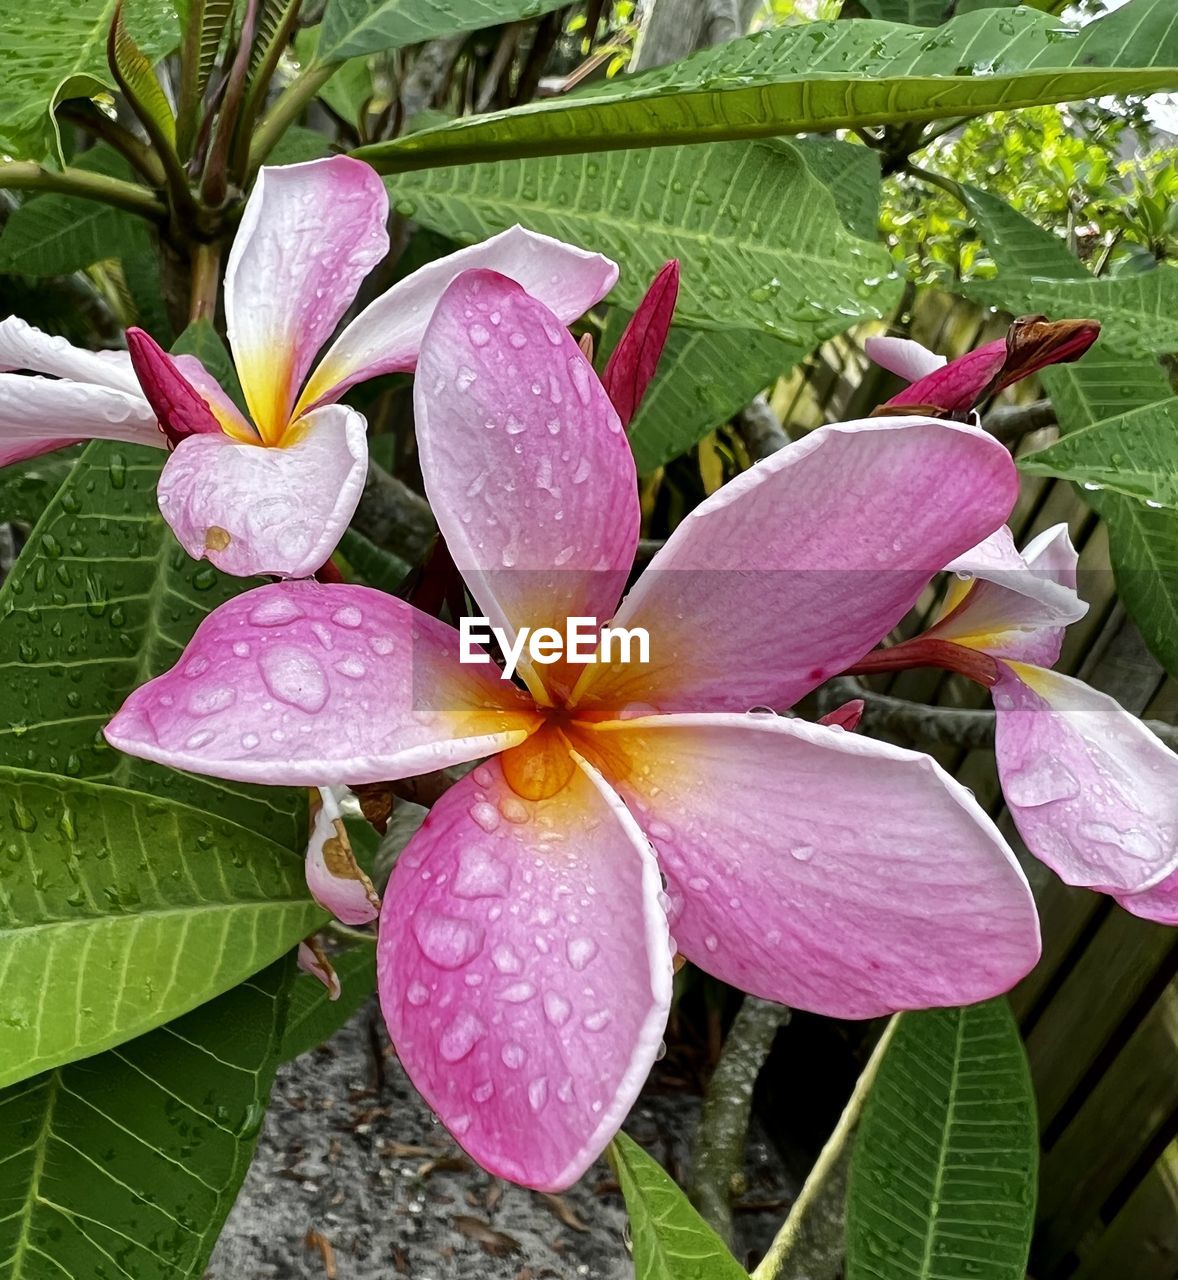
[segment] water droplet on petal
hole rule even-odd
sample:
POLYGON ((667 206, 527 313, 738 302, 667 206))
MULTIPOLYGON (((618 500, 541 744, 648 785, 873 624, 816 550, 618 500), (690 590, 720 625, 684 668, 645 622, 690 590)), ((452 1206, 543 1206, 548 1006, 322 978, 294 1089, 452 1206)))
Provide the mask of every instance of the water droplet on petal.
POLYGON ((485 1034, 485 1028, 476 1016, 467 1011, 461 1011, 443 1033, 438 1042, 438 1049, 441 1056, 446 1062, 453 1064, 466 1058, 485 1034))
POLYGON ((543 998, 543 1005, 546 1017, 553 1026, 560 1027, 566 1022, 571 1012, 571 1003, 556 992, 546 992, 543 998))
POLYGON ((313 656, 292 646, 279 646, 268 648, 262 655, 259 663, 263 680, 267 688, 275 698, 309 714, 314 714, 322 710, 328 700, 329 688, 323 668, 313 656))
POLYGON ((500 1057, 504 1065, 512 1069, 519 1069, 526 1060, 527 1055, 525 1049, 517 1043, 511 1042, 503 1046, 500 1057))
POLYGON ((437 966, 449 970, 458 969, 475 957, 483 947, 484 931, 472 922, 438 913, 419 910, 412 918, 412 930, 424 955, 437 966))
POLYGON ((528 1086, 528 1094, 529 1104, 534 1112, 538 1112, 544 1108, 548 1098, 548 1082, 546 1077, 541 1076, 531 1081, 528 1086))

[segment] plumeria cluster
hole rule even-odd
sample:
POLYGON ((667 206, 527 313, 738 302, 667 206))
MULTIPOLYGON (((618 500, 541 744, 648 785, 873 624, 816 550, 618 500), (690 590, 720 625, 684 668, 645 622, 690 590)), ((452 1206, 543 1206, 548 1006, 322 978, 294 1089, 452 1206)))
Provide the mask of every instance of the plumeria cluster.
MULTIPOLYGON (((172 357, 134 331, 128 356, 78 352, 9 320, 0 327, 0 359, 56 378, 0 374, 0 454, 6 461, 93 434, 169 447, 158 499, 183 546, 232 573, 282 576, 214 610, 173 669, 135 691, 105 731, 115 748, 153 761, 229 780, 319 788, 306 864, 311 892, 348 924, 379 920, 378 980, 388 1031, 410 1077, 463 1146, 488 1169, 536 1188, 562 1189, 579 1176, 618 1129, 656 1057, 669 1010, 676 954, 747 992, 832 1016, 866 1018, 901 1009, 970 1003, 1007 990, 1037 962, 1040 942, 1034 900, 1014 853, 969 792, 924 755, 855 735, 853 706, 815 724, 787 713, 832 675, 927 660, 968 672, 994 689, 1000 771, 1010 808, 1030 849, 1066 880, 1111 892, 1138 914, 1178 919, 1178 759, 1111 700, 1052 670, 1065 626, 1083 614, 1066 530, 1048 530, 1019 556, 1004 525, 1018 492, 1009 451, 966 418, 985 393, 1092 343, 1094 325, 1016 327, 1009 339, 951 363, 890 339, 872 353, 914 381, 879 417, 822 427, 731 481, 687 516, 627 592, 641 524, 634 461, 623 430, 653 373, 673 310, 677 267, 661 273, 600 378, 566 326, 607 294, 618 272, 606 258, 517 229, 422 268, 367 306, 311 369, 361 282, 386 251, 384 188, 361 163, 338 158, 263 172, 236 239, 226 278, 226 317, 248 418, 192 357, 172 357), (508 636, 575 617, 648 630, 650 661, 519 663, 519 684, 459 659, 458 631, 405 601, 362 586, 312 581, 352 515, 365 477, 365 422, 337 399, 361 378, 415 368, 414 416, 424 487, 450 555, 479 611, 508 636), (460 773, 400 855, 381 901, 352 856, 339 806, 341 793, 444 769, 460 773), (942 570, 955 573, 941 617, 917 640, 876 650, 942 570)), ((331 982, 328 958, 310 946, 303 959, 331 982)))

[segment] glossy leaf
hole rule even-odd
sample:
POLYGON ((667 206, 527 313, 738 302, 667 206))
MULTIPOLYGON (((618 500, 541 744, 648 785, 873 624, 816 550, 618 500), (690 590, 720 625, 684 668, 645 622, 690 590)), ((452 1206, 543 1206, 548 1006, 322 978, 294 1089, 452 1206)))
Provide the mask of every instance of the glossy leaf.
POLYGON ((625 1200, 629 1218, 636 1280, 747 1280, 746 1272, 734 1259, 719 1236, 703 1220, 682 1191, 657 1162, 624 1133, 617 1134, 608 1150, 625 1200))
POLYGON ((0 974, 4 974, 4 1034, 0 1041, 0 1086, 102 1050, 143 1033, 215 997, 282 955, 326 919, 306 888, 301 856, 213 814, 95 784, 0 768, 0 974))
POLYGON ((68 476, 81 450, 80 446, 43 455, 0 469, 0 522, 12 521, 29 527, 35 524, 68 476))
POLYGON ((329 0, 322 27, 319 49, 320 61, 334 62, 360 55, 400 48, 443 36, 534 18, 562 6, 568 0, 464 0, 458 7, 449 0, 329 0))
POLYGON ((814 176, 795 146, 786 142, 729 144, 543 158, 402 175, 388 183, 397 211, 434 230, 469 243, 517 223, 603 253, 619 261, 622 275, 610 299, 633 309, 656 271, 671 257, 682 262, 676 323, 705 328, 757 328, 807 350, 864 318, 884 316, 897 301, 901 287, 883 246, 857 239, 844 229, 832 193, 814 176))
POLYGON ((0 764, 72 778, 85 778, 185 803, 231 820, 295 850, 305 839, 306 798, 303 793, 219 782, 173 771, 116 753, 99 732, 134 687, 175 664, 200 620, 218 604, 257 583, 223 576, 210 566, 190 560, 161 520, 155 500, 155 485, 165 454, 145 447, 92 442, 50 505, 0 592, 0 680, 4 685, 6 714, 0 721, 0 764))
MULTIPOLYGON (((1150 648, 1169 672, 1178 672, 1178 519, 1172 509, 1150 507, 1143 501, 1111 490, 1080 489, 1087 501, 1104 519, 1109 529, 1110 553, 1120 597, 1138 625, 1150 648)), ((1169 420, 1173 398, 1170 382, 1155 358, 1116 353, 1104 336, 1079 363, 1046 369, 1040 377, 1052 398, 1064 437, 1074 432, 1110 427, 1152 405, 1169 420)), ((1085 267, 1069 253, 1059 238, 1035 225, 1002 201, 981 191, 968 192, 971 211, 999 268, 998 282, 1008 281, 1017 289, 1028 276, 1047 282, 1090 280, 1085 267)))
POLYGON ((869 1093, 853 1150, 847 1205, 847 1280, 926 1280, 933 1276, 968 1276, 975 1280, 1024 1280, 1033 1225, 1039 1145, 1035 1104, 1025 1055, 1016 1024, 1004 1000, 967 1007, 904 1014, 869 1093))
POLYGON ((187 1016, 104 1054, 39 1075, 0 1092, 0 1274, 7 1280, 53 1280, 54 1276, 94 1280, 199 1280, 252 1157, 276 1069, 292 963, 279 963, 187 1016))
POLYGON ((931 120, 1111 94, 1142 93, 1178 88, 1178 36, 1170 0, 1130 0, 1126 5, 1079 30, 1033 9, 985 10, 962 14, 936 31, 869 20, 805 23, 763 31, 636 77, 625 77, 583 92, 450 123, 355 152, 386 173, 428 166, 626 146, 634 148, 931 120))
MULTIPOLYGON (((113 87, 106 56, 106 42, 115 6, 112 0, 43 0, 36 4, 10 3, 4 7, 4 38, 0 43, 0 153, 17 158, 40 159, 60 151, 51 112, 65 98, 89 96, 113 87)), ((128 0, 125 16, 128 29, 147 59, 156 59, 176 44, 176 17, 174 8, 161 0, 128 0)))
POLYGON ((329 958, 341 985, 341 996, 335 1001, 329 1000, 326 988, 312 976, 300 972, 292 985, 289 1012, 280 1052, 282 1061, 290 1060, 323 1044, 348 1021, 375 991, 375 946, 359 941, 344 951, 330 954, 329 958))
POLYGON ((171 147, 175 146, 176 126, 175 117, 167 97, 153 70, 153 60, 144 51, 127 28, 124 4, 117 3, 114 11, 109 38, 108 53, 113 63, 113 70, 126 97, 134 106, 137 115, 171 147))

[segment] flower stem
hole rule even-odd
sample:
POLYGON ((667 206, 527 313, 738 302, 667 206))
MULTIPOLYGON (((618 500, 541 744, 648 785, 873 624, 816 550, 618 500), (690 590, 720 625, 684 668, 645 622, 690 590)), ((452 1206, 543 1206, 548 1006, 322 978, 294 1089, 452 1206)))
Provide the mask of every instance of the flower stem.
POLYGON ((167 212, 163 204, 146 188, 138 184, 96 173, 68 167, 59 171, 47 169, 32 161, 11 161, 0 164, 0 189, 21 189, 66 194, 105 203, 153 221, 163 220, 167 212))
POLYGON ((785 1280, 785 1268, 798 1245, 806 1218, 822 1191, 831 1173, 839 1163, 852 1133, 857 1125, 883 1059, 898 1027, 901 1015, 896 1013, 890 1020, 857 1081, 853 1091, 836 1126, 811 1170, 786 1220, 763 1260, 752 1273, 751 1280, 785 1280))
POLYGON ((288 128, 299 116, 310 101, 337 70, 341 63, 320 63, 312 62, 297 75, 280 94, 270 112, 255 132, 249 154, 249 174, 253 174, 261 165, 288 128))
POLYGON ((197 242, 193 247, 191 263, 189 311, 188 319, 190 324, 203 319, 212 324, 215 317, 220 268, 221 247, 219 243, 197 242))

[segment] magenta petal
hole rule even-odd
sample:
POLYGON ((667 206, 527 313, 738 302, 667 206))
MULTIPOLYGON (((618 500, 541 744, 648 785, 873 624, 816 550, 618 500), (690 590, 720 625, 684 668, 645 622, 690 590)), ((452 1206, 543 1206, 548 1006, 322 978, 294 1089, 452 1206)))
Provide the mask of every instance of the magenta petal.
POLYGON ((1172 874, 1152 888, 1135 894, 1118 896, 1117 901, 1126 910, 1139 917, 1166 925, 1178 925, 1178 872, 1172 874))
POLYGON ((601 377, 602 383, 624 426, 629 426, 649 385, 654 376, 669 332, 679 287, 680 268, 677 260, 670 260, 659 272, 636 309, 609 358, 601 377))
POLYGON ((627 596, 615 619, 619 625, 648 628, 651 660, 645 665, 589 667, 581 690, 586 701, 613 709, 635 702, 665 711, 744 710, 760 705, 783 708, 862 658, 906 614, 936 571, 1001 524, 1017 496, 1017 474, 1009 454, 998 442, 978 429, 926 418, 874 419, 820 428, 729 482, 684 519, 627 596))
POLYGON ((996 758, 1004 797, 1028 849, 1068 883, 1122 895, 1153 888, 1178 868, 1178 756, 1112 698, 1059 673, 1017 663, 999 665, 1000 677, 992 692, 997 713, 996 758))
POLYGON ((325 355, 309 382, 299 403, 303 409, 340 397, 353 384, 380 374, 414 369, 425 328, 442 294, 460 273, 474 269, 491 269, 515 281, 556 315, 562 325, 571 323, 606 295, 619 276, 616 264, 602 256, 516 226, 479 243, 460 250, 415 271, 372 302, 344 331, 325 355))
POLYGON ((264 440, 276 441, 289 420, 300 387, 320 347, 329 338, 368 273, 388 252, 387 195, 379 177, 368 165, 345 156, 333 156, 301 164, 263 168, 249 197, 230 252, 225 275, 225 309, 228 334, 246 402, 264 440))
POLYGON ((648 843, 614 793, 584 765, 555 797, 541 802, 523 801, 506 786, 498 761, 490 761, 447 792, 403 851, 386 892, 378 948, 378 980, 382 1006, 395 1049, 416 1087, 469 1154, 492 1173, 541 1190, 560 1191, 579 1177, 619 1128, 655 1059, 671 1001, 672 949, 661 905, 659 872, 648 843))
POLYGON ((258 439, 257 433, 238 408, 232 399, 196 357, 187 353, 173 357, 174 364, 186 381, 197 391, 217 420, 222 430, 240 440, 258 439))
POLYGON ((157 488, 161 513, 189 554, 198 559, 206 557, 224 572, 240 576, 271 574, 294 578, 312 575, 334 551, 358 503, 367 475, 366 425, 360 414, 343 406, 326 406, 303 419, 281 446, 240 443, 221 433, 195 435, 182 440, 166 464, 157 488))
POLYGON ((874 363, 910 382, 915 382, 943 368, 948 363, 945 357, 935 354, 914 340, 890 337, 874 337, 864 340, 864 352, 874 363))
POLYGON ((320 802, 314 813, 305 862, 308 889, 317 902, 343 923, 355 926, 369 923, 379 915, 380 900, 370 880, 355 859, 339 806, 331 788, 319 788, 320 802))
POLYGON ((616 605, 637 545, 639 512, 634 461, 617 416, 586 358, 555 314, 511 281, 490 271, 471 271, 459 276, 443 295, 423 339, 414 390, 416 424, 425 489, 453 559, 485 614, 498 626, 562 625, 570 614, 607 619, 616 605))
POLYGON ((738 988, 796 1007, 838 1017, 869 1018, 899 1009, 968 1004, 1007 990, 1033 967, 1040 953, 1037 917, 1030 889, 1008 845, 969 793, 926 756, 866 738, 772 715, 684 715, 605 723, 598 729, 605 759, 630 763, 617 788, 652 841, 669 884, 671 927, 680 951, 699 966, 738 988))
POLYGON ((527 700, 491 666, 460 665, 458 632, 397 599, 359 586, 290 582, 258 588, 220 606, 202 622, 177 666, 134 691, 104 732, 111 745, 132 755, 210 776, 280 785, 328 786, 392 780, 452 765, 518 744, 536 721, 527 700))
POLYGON ((218 421, 199 393, 184 377, 170 356, 143 330, 133 327, 125 331, 132 363, 144 395, 151 406, 164 433, 173 444, 191 434, 220 432, 218 421))
POLYGON ((1007 345, 1004 337, 969 352, 939 369, 920 378, 887 402, 891 406, 934 406, 945 412, 962 413, 969 410, 993 385, 1000 374, 1007 358, 1007 345))

